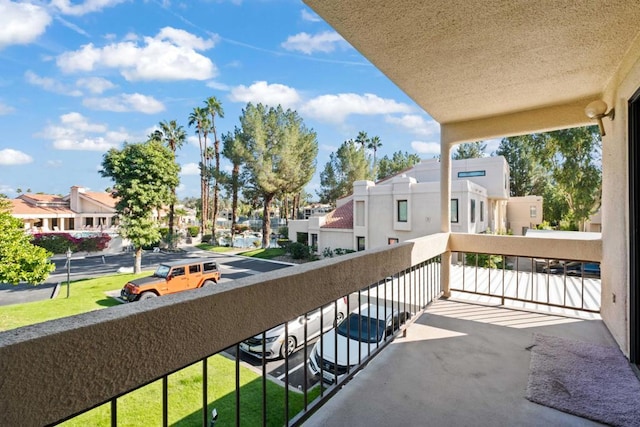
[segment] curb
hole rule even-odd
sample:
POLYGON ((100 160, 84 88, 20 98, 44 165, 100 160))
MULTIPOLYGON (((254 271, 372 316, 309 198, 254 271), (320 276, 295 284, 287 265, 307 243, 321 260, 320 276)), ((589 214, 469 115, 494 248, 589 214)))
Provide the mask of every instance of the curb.
POLYGON ((61 282, 57 282, 53 289, 50 299, 52 299, 56 298, 58 294, 61 287, 61 282))

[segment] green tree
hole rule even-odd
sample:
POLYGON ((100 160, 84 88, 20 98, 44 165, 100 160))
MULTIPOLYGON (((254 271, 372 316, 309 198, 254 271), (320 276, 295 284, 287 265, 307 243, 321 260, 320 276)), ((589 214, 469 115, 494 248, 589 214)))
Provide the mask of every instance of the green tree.
POLYGON ((29 235, 25 233, 22 221, 11 216, 11 205, 8 199, 0 197, 0 245, 0 283, 8 283, 16 285, 21 282, 25 282, 33 284, 39 284, 45 281, 51 272, 55 269, 55 265, 48 260, 52 253, 40 247, 31 244, 29 235))
POLYGON ((360 180, 365 180, 373 178, 371 174, 365 152, 356 146, 356 142, 352 140, 346 140, 338 149, 335 153, 331 153, 329 161, 320 175, 321 183, 321 188, 318 192, 321 203, 326 203, 335 204, 336 200, 351 193, 353 189, 353 182, 360 180))
POLYGON ((504 156, 509 166, 510 172, 510 196, 514 197, 530 195, 542 195, 545 189, 547 180, 544 171, 541 166, 539 150, 536 149, 538 135, 523 135, 521 136, 503 138, 495 154, 504 156))
POLYGON ((167 205, 175 202, 172 191, 178 184, 179 165, 175 161, 172 151, 157 141, 151 140, 144 143, 129 144, 125 143, 122 150, 110 149, 103 157, 102 167, 100 174, 104 177, 111 178, 114 183, 113 188, 113 195, 117 199, 116 211, 120 227, 120 234, 131 241, 135 249, 135 257, 134 272, 139 273, 141 269, 141 261, 142 247, 159 241, 161 237, 158 226, 152 216, 153 210, 158 210, 167 205))
POLYGON ((360 146, 363 152, 364 151, 368 144, 370 140, 366 132, 364 131, 360 131, 357 136, 355 140, 356 143, 360 145, 360 146))
POLYGON ((373 175, 376 176, 377 174, 377 151, 382 147, 382 143, 379 136, 374 136, 372 137, 371 137, 367 146, 368 149, 372 150, 373 154, 373 175))
POLYGON ((548 133, 545 139, 545 151, 556 154, 545 157, 545 163, 550 166, 550 170, 553 181, 558 190, 564 197, 568 206, 568 213, 564 219, 570 223, 575 224, 578 229, 583 231, 586 220, 599 209, 601 202, 602 175, 600 158, 601 146, 601 139, 597 126, 591 126, 560 130, 548 133))
POLYGON ((207 111, 210 118, 211 130, 213 134, 214 143, 213 150, 214 151, 215 167, 213 170, 214 189, 212 220, 212 235, 215 236, 215 230, 219 207, 218 204, 219 195, 220 165, 220 141, 217 136, 217 130, 215 124, 215 119, 216 117, 224 118, 224 111, 221 102, 216 97, 212 96, 205 101, 207 111))
MULTIPOLYGON (((175 163, 176 155, 176 151, 182 147, 186 140, 186 134, 183 127, 177 124, 176 120, 164 121, 159 123, 159 129, 154 131, 150 136, 149 139, 158 141, 164 144, 171 150, 175 163)), ((174 249, 176 240, 175 237, 175 225, 174 221, 175 213, 175 204, 173 200, 169 206, 169 229, 168 238, 170 247, 174 249)), ((176 192, 176 187, 171 189, 173 195, 173 199, 177 201, 176 192)))
POLYGON ((255 106, 249 102, 240 117, 242 139, 244 147, 247 182, 253 191, 261 200, 263 205, 262 247, 268 247, 271 228, 269 222, 271 205, 276 196, 300 191, 310 180, 315 170, 315 162, 318 146, 316 133, 305 126, 303 121, 295 111, 289 110, 284 111, 281 106, 274 108, 259 104, 255 106))
POLYGON ((235 235, 237 212, 238 214, 238 205, 239 193, 243 183, 241 173, 241 169, 244 159, 244 146, 242 140, 242 133, 237 127, 232 135, 231 131, 222 135, 223 146, 222 153, 232 164, 232 170, 229 178, 227 188, 227 193, 231 195, 232 201, 231 207, 232 213, 232 221, 231 228, 232 242, 235 235))
POLYGON ((396 151, 390 159, 386 154, 378 163, 377 180, 381 180, 387 177, 392 176, 421 162, 420 156, 416 154, 409 154, 408 152, 396 151))
POLYGON ((455 152, 453 153, 452 158, 454 160, 468 159, 475 158, 480 158, 485 156, 486 145, 481 141, 476 142, 460 144, 455 152))
POLYGON ((200 181, 201 205, 200 209, 201 229, 202 236, 206 234, 206 230, 208 215, 208 157, 207 153, 208 141, 208 136, 210 129, 210 123, 207 110, 200 107, 195 107, 189 116, 188 125, 195 127, 198 137, 200 152, 200 161, 199 165, 200 171, 200 181))

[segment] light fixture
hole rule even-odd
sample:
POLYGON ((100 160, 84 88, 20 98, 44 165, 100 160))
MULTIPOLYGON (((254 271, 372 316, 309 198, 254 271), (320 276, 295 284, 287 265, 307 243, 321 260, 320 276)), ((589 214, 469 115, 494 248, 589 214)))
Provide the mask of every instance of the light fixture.
POLYGON ((608 107, 607 103, 601 100, 597 100, 588 104, 585 109, 585 113, 588 118, 597 120, 601 136, 605 136, 606 135, 602 120, 605 117, 609 117, 612 121, 615 116, 615 110, 613 107, 608 113, 607 111, 608 107))

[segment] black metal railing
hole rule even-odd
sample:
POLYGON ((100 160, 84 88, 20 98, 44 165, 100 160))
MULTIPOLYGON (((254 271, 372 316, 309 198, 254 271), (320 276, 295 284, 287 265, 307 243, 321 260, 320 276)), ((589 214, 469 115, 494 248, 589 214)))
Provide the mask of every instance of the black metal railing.
POLYGON ((498 254, 460 252, 452 254, 451 282, 451 290, 493 298, 499 298, 503 305, 506 301, 516 301, 521 303, 598 313, 600 309, 601 287, 599 263, 577 260, 521 257, 498 254))
POLYGON ((155 411, 159 399, 160 407, 157 422, 163 425, 194 425, 213 426, 217 421, 222 425, 299 425, 332 396, 396 336, 402 333, 423 312, 427 305, 440 296, 440 255, 396 273, 358 291, 302 315, 288 322, 241 341, 219 353, 211 355, 177 371, 167 373, 154 381, 112 398, 100 406, 65 419, 72 425, 127 425, 139 423, 132 413, 144 414, 155 411), (320 373, 315 375, 310 370, 315 344, 319 343, 320 354, 324 354, 327 336, 342 322, 350 322, 350 316, 363 320, 365 311, 371 306, 380 308, 385 323, 375 322, 376 329, 363 328, 359 321, 356 339, 361 342, 368 335, 383 337, 365 348, 358 346, 357 359, 348 347, 339 349, 339 334, 333 333, 334 363, 330 366, 320 362, 320 373), (197 409, 190 409, 187 414, 172 413, 173 405, 189 399, 200 402, 197 409), (147 393, 146 389, 159 387, 160 394, 151 402, 134 395, 147 393), (200 397, 194 397, 192 390, 185 395, 181 394, 182 387, 193 383, 200 388, 200 397), (220 397, 215 390, 224 388, 230 382, 228 375, 234 375, 232 392, 220 397), (338 359, 346 355, 347 362, 354 356, 354 362, 339 367, 338 359), (296 339, 292 345, 288 338, 296 339), (333 375, 334 381, 326 381, 333 375))

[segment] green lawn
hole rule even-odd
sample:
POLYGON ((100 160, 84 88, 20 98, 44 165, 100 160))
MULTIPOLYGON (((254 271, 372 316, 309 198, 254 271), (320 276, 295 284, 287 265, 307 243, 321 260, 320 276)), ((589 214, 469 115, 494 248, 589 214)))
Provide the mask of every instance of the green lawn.
MULTIPOLYGON (((130 279, 151 274, 147 272, 139 274, 116 275, 71 282, 70 299, 66 299, 66 284, 55 299, 5 306, 0 306, 0 332, 24 326, 118 305, 118 301, 107 296, 105 292, 120 289, 130 279)), ((168 380, 169 406, 169 424, 181 426, 201 426, 202 384, 202 364, 201 362, 170 375, 168 380)), ((235 425, 235 362, 221 355, 217 355, 208 359, 208 414, 215 407, 219 413, 218 425, 235 425)), ((161 381, 157 381, 118 399, 118 426, 150 426, 162 424, 162 398, 161 381)), ((242 365, 240 371, 241 418, 243 426, 262 425, 262 381, 260 376, 242 365)), ((284 388, 268 380, 267 385, 267 419, 269 425, 284 425, 284 388)), ((69 426, 110 426, 110 404, 105 404, 64 423, 69 426)), ((290 418, 303 409, 303 394, 289 390, 290 418)), ((319 386, 309 392, 308 401, 312 401, 320 394, 319 386)))
POLYGON ((238 249, 234 248, 225 246, 216 246, 206 243, 201 243, 196 245, 197 248, 208 251, 219 253, 235 252, 238 249))
POLYGON ((253 250, 244 252, 237 254, 240 255, 264 259, 271 259, 276 257, 286 255, 286 250, 282 248, 270 248, 264 249, 260 248, 253 250))

